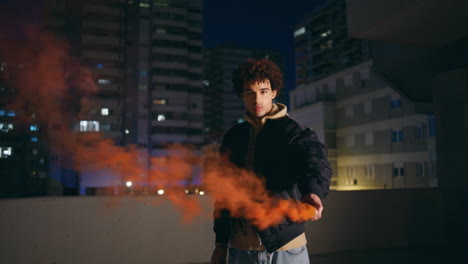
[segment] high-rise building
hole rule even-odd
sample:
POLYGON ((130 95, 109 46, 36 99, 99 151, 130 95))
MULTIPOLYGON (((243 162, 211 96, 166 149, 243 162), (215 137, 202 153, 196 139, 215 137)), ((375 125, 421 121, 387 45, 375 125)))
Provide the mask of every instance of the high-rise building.
MULTIPOLYGON (((100 0, 66 1, 46 0, 47 28, 66 39, 70 43, 72 55, 76 56, 93 72, 99 92, 91 98, 91 105, 87 114, 77 125, 76 130, 82 132, 99 131, 119 145, 138 145, 141 155, 141 165, 149 169, 150 156, 166 155, 165 149, 169 143, 200 145, 203 141, 203 87, 202 82, 203 68, 202 37, 202 0, 100 0)), ((124 185, 126 175, 112 175, 106 171, 97 176, 81 174, 82 193, 86 186, 93 193, 92 187, 124 185), (100 183, 92 182, 99 177, 100 183)))
MULTIPOLYGON (((49 172, 48 159, 48 150, 46 140, 47 128, 38 122, 34 107, 29 108, 30 111, 18 111, 18 109, 13 109, 12 103, 18 95, 18 90, 16 86, 16 79, 23 78, 22 74, 23 68, 28 66, 24 64, 2 58, 0 53, 0 169, 0 198, 5 198, 35 196, 47 195, 47 184, 49 172)), ((16 41, 2 39, 2 44, 12 45, 26 48, 31 44, 24 41, 16 41)), ((0 52, 7 52, 5 49, 0 52)))
MULTIPOLYGON (((140 112, 147 114, 146 118, 140 120, 151 120, 147 135, 151 135, 148 148, 159 149, 169 143, 177 143, 199 145, 203 143, 203 86, 202 82, 203 72, 202 29, 202 1, 176 0, 170 1, 153 1, 149 6, 147 11, 150 16, 148 22, 148 29, 140 31, 140 37, 144 38, 149 35, 148 49, 146 51, 144 46, 140 46, 140 78, 145 75, 144 64, 148 64, 148 94, 139 94, 146 98, 151 98, 148 104, 148 109, 140 112)), ((140 19, 140 29, 145 27, 146 20, 140 19)), ((140 129, 145 125, 139 124, 140 129)), ((142 137, 140 143, 145 142, 142 137)), ((139 45, 144 45, 142 40, 139 45)))
MULTIPOLYGON (((232 74, 235 69, 250 58, 258 58, 267 57, 273 61, 279 68, 284 70, 284 65, 283 58, 279 52, 273 50, 249 48, 232 45, 222 45, 213 48, 207 49, 205 55, 206 60, 205 69, 204 105, 205 127, 206 140, 210 143, 219 142, 223 134, 234 125, 243 121, 245 109, 242 101, 235 92, 231 84, 232 74)), ((278 96, 277 101, 287 103, 281 100, 285 97, 278 96)), ((283 89, 280 94, 287 94, 286 89, 283 89)))
MULTIPOLYGON (((82 67, 86 67, 92 74, 93 80, 89 80, 98 88, 96 92, 88 97, 88 105, 86 109, 81 109, 81 113, 74 126, 75 133, 100 132, 103 137, 111 139, 118 145, 124 144, 124 132, 129 130, 124 122, 126 88, 127 83, 126 64, 127 60, 126 47, 126 21, 127 17, 126 8, 127 2, 119 0, 60 1, 54 0, 45 0, 44 5, 44 30, 67 43, 69 55, 75 58, 82 67)), ((57 147, 50 154, 50 176, 54 185, 65 187, 64 178, 76 178, 74 189, 82 193, 94 193, 95 188, 119 184, 123 180, 108 172, 88 171, 83 169, 79 172, 74 171, 71 162, 74 153, 57 147)), ((61 194, 60 188, 50 186, 50 193, 61 194)))
POLYGON ((347 33, 346 12, 346 0, 330 0, 320 7, 305 17, 302 23, 297 25, 294 32, 295 46, 296 86, 320 79, 369 59, 370 51, 368 41, 364 40, 349 38, 347 33))

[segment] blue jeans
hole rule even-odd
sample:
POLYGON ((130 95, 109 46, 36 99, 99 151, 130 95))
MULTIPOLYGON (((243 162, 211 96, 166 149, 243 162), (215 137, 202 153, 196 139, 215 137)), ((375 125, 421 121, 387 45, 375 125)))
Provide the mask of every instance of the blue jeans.
POLYGON ((310 264, 308 252, 306 246, 303 246, 298 248, 270 253, 266 251, 253 251, 231 248, 229 250, 228 264, 310 264))

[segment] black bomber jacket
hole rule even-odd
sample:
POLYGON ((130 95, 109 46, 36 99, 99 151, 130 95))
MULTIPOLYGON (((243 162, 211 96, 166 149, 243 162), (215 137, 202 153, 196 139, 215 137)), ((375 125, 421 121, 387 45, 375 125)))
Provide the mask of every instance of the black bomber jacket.
MULTIPOLYGON (((313 193, 322 198, 328 193, 332 170, 327 157, 327 149, 318 139, 316 133, 308 128, 304 129, 298 122, 286 115, 278 119, 267 119, 256 138, 254 148, 253 171, 260 177, 264 177, 267 189, 273 197, 280 199, 291 199, 300 200, 303 195, 313 193)), ((246 154, 253 128, 250 123, 244 122, 233 127, 225 134, 220 151, 222 155, 226 155, 229 161, 241 168, 245 168, 246 154)), ((304 224, 295 222, 285 219, 280 225, 261 230, 256 230, 268 252, 273 252, 289 242, 304 232, 304 224)), ((216 208, 221 212, 214 222, 214 230, 216 234, 216 243, 228 245, 231 234, 231 220, 228 209, 216 208)))

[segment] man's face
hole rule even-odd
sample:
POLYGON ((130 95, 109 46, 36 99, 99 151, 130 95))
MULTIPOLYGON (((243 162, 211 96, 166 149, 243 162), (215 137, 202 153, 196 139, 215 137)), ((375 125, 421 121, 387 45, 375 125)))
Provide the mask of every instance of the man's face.
POLYGON ((270 81, 267 79, 263 81, 249 85, 244 85, 244 89, 241 96, 243 100, 246 109, 252 116, 257 118, 261 118, 271 111, 272 107, 272 100, 276 97, 277 91, 272 91, 270 81))

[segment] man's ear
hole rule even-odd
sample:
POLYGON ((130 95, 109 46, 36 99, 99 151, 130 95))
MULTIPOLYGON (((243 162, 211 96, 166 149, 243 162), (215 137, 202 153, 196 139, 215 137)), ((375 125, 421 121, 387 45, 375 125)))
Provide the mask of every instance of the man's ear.
POLYGON ((273 96, 272 99, 275 99, 277 94, 277 90, 273 90, 272 93, 273 96))

